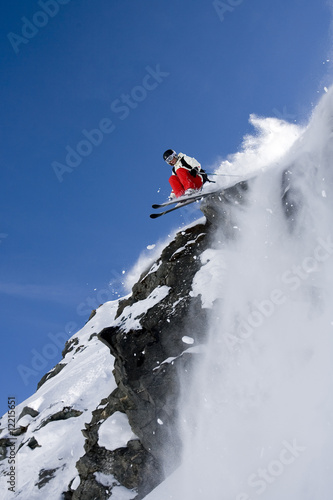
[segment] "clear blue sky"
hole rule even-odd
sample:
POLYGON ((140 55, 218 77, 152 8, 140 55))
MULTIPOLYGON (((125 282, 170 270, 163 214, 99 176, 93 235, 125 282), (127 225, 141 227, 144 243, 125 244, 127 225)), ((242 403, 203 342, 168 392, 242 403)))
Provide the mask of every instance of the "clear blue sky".
POLYGON ((102 0, 6 1, 1 6, 1 139, 0 167, 1 185, 0 254, 1 348, 1 414, 6 411, 7 396, 16 396, 18 403, 33 393, 41 376, 58 362, 66 328, 73 333, 84 324, 94 304, 114 298, 108 285, 111 281, 120 292, 120 275, 133 265, 141 251, 188 220, 179 212, 155 221, 149 219, 151 204, 164 200, 170 192, 168 183, 169 169, 162 161, 163 150, 172 148, 195 157, 207 168, 238 149, 244 134, 250 131, 248 120, 250 113, 267 116, 282 116, 300 122, 305 121, 332 74, 329 63, 331 14, 325 0, 282 0, 278 2, 263 0, 229 0, 217 2, 202 0, 140 0, 102 0), (25 376, 17 370, 20 365, 29 369, 25 376))

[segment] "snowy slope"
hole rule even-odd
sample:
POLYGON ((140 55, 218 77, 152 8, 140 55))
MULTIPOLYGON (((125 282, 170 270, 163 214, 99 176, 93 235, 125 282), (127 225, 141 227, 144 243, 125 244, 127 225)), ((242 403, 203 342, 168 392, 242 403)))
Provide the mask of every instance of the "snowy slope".
MULTIPOLYGON (((15 443, 18 452, 16 458, 17 490, 15 495, 7 489, 7 476, 0 475, 0 485, 3 499, 18 498, 33 500, 45 498, 60 499, 62 491, 66 490, 70 481, 76 478, 77 474, 75 464, 83 452, 84 439, 81 430, 91 419, 92 410, 97 407, 102 399, 108 395, 116 386, 112 373, 112 364, 109 351, 94 335, 113 320, 118 302, 107 302, 97 310, 96 314, 71 340, 78 341, 74 350, 69 352, 62 361, 66 365, 59 374, 49 380, 32 396, 15 408, 17 419, 26 405, 40 414, 35 418, 27 414, 17 421, 15 428, 29 426, 27 432, 16 438, 15 443), (44 425, 50 417, 67 407, 74 409, 82 414, 69 419, 53 421, 44 425), (40 489, 36 485, 40 480, 39 473, 42 469, 53 470, 53 479, 40 489), (37 440, 38 446, 32 450, 28 444, 33 437, 37 440)), ((109 438, 108 448, 117 447, 126 422, 119 419, 114 425, 112 433, 108 432, 109 438)), ((1 427, 6 426, 6 415, 2 418, 1 427)), ((2 433, 0 438, 3 439, 9 436, 2 433)), ((105 434, 100 438, 105 442, 105 434)), ((133 498, 131 495, 122 498, 133 498)))

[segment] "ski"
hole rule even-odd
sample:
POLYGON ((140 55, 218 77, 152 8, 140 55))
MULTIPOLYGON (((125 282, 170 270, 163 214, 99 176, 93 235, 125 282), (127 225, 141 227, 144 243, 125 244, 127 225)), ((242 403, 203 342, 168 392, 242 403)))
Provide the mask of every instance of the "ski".
POLYGON ((218 192, 219 191, 214 191, 210 192, 206 192, 202 193, 202 192, 198 194, 194 193, 192 195, 186 196, 182 196, 178 198, 173 199, 160 204, 154 204, 153 203, 152 208, 157 209, 162 208, 178 203, 182 203, 189 200, 196 200, 211 194, 218 192))
POLYGON ((193 203, 199 200, 200 198, 197 199, 185 201, 176 206, 159 213, 154 213, 150 214, 150 218, 154 219, 162 216, 166 214, 176 210, 180 208, 193 203))
MULTIPOLYGON (((220 192, 222 195, 222 191, 215 191, 217 192, 204 193, 200 195, 193 196, 184 200, 184 201, 179 202, 179 197, 176 202, 177 206, 173 207, 162 212, 150 214, 150 218, 155 219, 173 211, 188 205, 207 197, 208 196, 216 194, 220 192)), ((168 203, 168 205, 164 205, 164 206, 168 206, 172 203, 168 203)))

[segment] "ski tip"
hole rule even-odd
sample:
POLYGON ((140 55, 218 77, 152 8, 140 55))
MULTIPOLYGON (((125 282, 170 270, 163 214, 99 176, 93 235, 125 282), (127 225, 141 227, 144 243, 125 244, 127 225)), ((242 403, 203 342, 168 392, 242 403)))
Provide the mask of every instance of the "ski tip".
POLYGON ((158 204, 153 204, 152 207, 154 209, 160 208, 160 205, 158 204))
POLYGON ((154 214, 150 214, 150 218, 153 219, 155 219, 161 216, 163 214, 156 213, 152 213, 154 214))

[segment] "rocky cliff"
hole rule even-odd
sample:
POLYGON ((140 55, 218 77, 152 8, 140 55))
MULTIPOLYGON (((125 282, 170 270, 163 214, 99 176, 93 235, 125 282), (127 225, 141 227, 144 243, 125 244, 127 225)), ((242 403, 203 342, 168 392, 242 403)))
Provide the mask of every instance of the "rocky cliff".
POLYGON ((206 217, 178 232, 154 263, 141 276, 129 296, 119 301, 105 304, 92 314, 85 327, 65 344, 62 361, 42 378, 34 395, 17 408, 17 419, 15 431, 8 435, 4 416, 1 423, 0 445, 3 486, 8 487, 8 458, 12 445, 16 450, 16 458, 20 471, 15 498, 57 498, 86 500, 116 498, 143 498, 179 464, 181 445, 177 408, 181 392, 179 374, 190 384, 192 370, 206 336, 209 309, 202 306, 200 294, 194 294, 192 288, 194 278, 202 265, 201 255, 213 245, 213 235, 217 224, 222 225, 224 237, 229 239, 234 232, 231 214, 234 207, 242 207, 246 199, 247 183, 242 182, 205 201, 201 208, 206 217))

